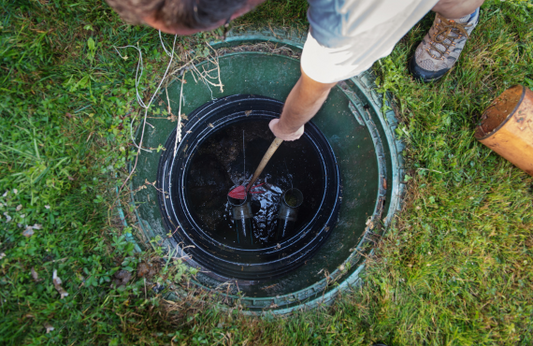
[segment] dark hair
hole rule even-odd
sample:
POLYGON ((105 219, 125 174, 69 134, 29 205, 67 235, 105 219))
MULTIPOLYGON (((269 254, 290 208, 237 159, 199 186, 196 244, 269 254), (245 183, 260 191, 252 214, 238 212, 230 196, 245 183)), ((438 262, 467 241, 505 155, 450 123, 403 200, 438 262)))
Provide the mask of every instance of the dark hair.
POLYGON ((233 13, 245 5, 248 0, 106 0, 109 5, 127 22, 131 24, 144 24, 142 18, 147 15, 153 13, 155 19, 164 22, 166 26, 171 27, 179 24, 191 29, 205 29, 212 26, 220 21, 229 19, 233 13))

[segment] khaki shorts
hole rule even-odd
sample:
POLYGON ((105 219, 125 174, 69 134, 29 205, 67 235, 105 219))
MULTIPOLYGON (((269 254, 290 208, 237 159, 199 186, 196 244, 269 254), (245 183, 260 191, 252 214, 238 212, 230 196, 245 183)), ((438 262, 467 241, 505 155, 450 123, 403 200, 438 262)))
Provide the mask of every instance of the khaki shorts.
POLYGON ((428 13, 439 0, 347 0, 357 2, 356 7, 361 7, 360 3, 366 3, 367 7, 372 7, 373 11, 355 11, 358 16, 352 19, 357 23, 356 28, 345 34, 347 44, 336 48, 328 48, 318 43, 313 37, 311 28, 304 46, 301 59, 302 70, 313 80, 323 83, 329 83, 336 82, 353 77, 370 68, 375 61, 390 54, 396 44, 424 15, 428 13))

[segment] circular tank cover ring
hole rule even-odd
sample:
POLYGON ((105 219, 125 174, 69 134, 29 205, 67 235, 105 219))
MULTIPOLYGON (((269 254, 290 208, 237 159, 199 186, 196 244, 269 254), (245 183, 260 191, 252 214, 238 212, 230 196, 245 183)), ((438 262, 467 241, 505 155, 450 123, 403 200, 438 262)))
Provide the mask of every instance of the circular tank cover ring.
MULTIPOLYGON (((339 167, 341 185, 339 216, 327 239, 314 256, 289 274, 257 285, 255 281, 242 280, 245 287, 232 286, 226 300, 238 302, 250 313, 265 312, 283 314, 302 308, 311 308, 332 301, 338 293, 358 283, 360 273, 364 268, 365 256, 372 253, 375 242, 385 231, 398 211, 405 187, 403 183, 402 144, 394 136, 397 121, 392 110, 382 112, 384 100, 376 91, 372 75, 367 71, 360 75, 338 84, 332 91, 324 106, 312 121, 324 135, 332 148, 339 167)), ((244 35, 229 37, 227 41, 211 44, 217 52, 216 66, 209 59, 196 65, 198 71, 220 70, 220 79, 224 85, 223 90, 204 83, 190 72, 185 72, 182 107, 186 127, 193 111, 206 103, 235 94, 263 95, 283 102, 300 75, 298 56, 305 37, 305 32, 276 32, 275 34, 264 32, 248 32, 244 35)), ((182 246, 172 237, 167 236, 176 230, 166 225, 160 212, 157 191, 153 188, 141 188, 145 183, 157 181, 157 168, 162 153, 154 151, 140 153, 137 171, 132 180, 132 200, 135 207, 136 227, 141 230, 142 238, 156 240, 162 247, 178 256, 188 257, 182 246)), ((167 96, 173 112, 177 113, 182 76, 163 91, 158 102, 160 109, 149 121, 152 126, 146 133, 145 147, 152 148, 163 146, 176 126, 175 117, 156 115, 167 110, 167 96)), ((197 285, 213 290, 227 279, 223 276, 201 274, 197 275, 197 285)), ((165 147, 165 153, 174 149, 165 147)), ((136 241, 130 236, 129 241, 136 241)))

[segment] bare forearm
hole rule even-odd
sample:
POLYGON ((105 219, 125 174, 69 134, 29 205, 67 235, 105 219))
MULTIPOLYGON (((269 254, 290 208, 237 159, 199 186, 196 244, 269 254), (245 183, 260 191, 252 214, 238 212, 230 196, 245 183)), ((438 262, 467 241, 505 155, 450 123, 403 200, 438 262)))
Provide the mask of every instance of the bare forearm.
POLYGON ((308 82, 305 81, 305 77, 301 77, 289 95, 286 101, 285 106, 281 115, 280 121, 288 130, 295 131, 311 119, 318 111, 329 94, 330 89, 326 87, 324 88, 314 88, 308 85, 308 82))
POLYGON ((317 82, 309 78, 302 70, 302 76, 293 88, 288 96, 279 121, 275 121, 271 124, 271 128, 276 136, 285 140, 294 140, 299 138, 303 132, 303 125, 309 121, 318 111, 326 99, 331 89, 336 83, 330 83, 326 84, 317 82))

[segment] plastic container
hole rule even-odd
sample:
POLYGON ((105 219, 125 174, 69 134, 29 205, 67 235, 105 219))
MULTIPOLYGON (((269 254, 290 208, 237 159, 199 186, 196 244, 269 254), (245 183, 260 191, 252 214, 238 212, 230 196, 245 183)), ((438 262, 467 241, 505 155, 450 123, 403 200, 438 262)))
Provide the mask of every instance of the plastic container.
POLYGON ((303 194, 299 189, 293 188, 283 192, 285 193, 281 196, 278 211, 278 225, 276 235, 276 240, 280 240, 290 234, 293 230, 298 217, 298 208, 302 205, 303 201, 303 194))
POLYGON ((533 92, 527 88, 521 85, 516 85, 508 89, 492 102, 482 115, 481 123, 477 128, 475 134, 476 139, 533 177, 533 92))
POLYGON ((249 246, 253 245, 252 227, 252 223, 251 221, 253 216, 250 202, 247 195, 243 200, 233 198, 228 196, 228 201, 232 208, 232 218, 234 221, 237 233, 237 239, 238 243, 244 246, 249 246))

